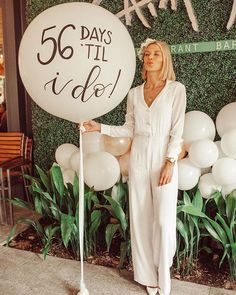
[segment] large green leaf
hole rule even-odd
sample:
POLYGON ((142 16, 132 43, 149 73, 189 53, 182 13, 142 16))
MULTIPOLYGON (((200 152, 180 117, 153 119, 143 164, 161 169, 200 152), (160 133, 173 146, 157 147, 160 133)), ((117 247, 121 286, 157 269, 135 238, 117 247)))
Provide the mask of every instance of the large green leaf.
POLYGON ((40 186, 41 184, 41 182, 39 178, 31 176, 31 175, 24 174, 24 178, 29 180, 31 183, 31 184, 40 186))
POLYGON ((203 207, 203 199, 199 190, 197 190, 197 192, 195 194, 192 202, 193 206, 197 208, 197 209, 201 211, 203 207))
POLYGON ((107 251, 111 250, 110 249, 110 246, 115 233, 116 233, 120 226, 120 224, 108 224, 106 227, 105 234, 105 238, 107 247, 107 251))
POLYGON ((182 205, 181 211, 192 215, 195 216, 205 218, 207 218, 207 215, 206 214, 202 212, 197 208, 192 205, 184 205, 183 207, 182 205))
POLYGON ((88 192, 84 194, 85 203, 85 207, 90 211, 92 206, 92 196, 93 198, 94 191, 88 191, 88 192))
POLYGON ((228 239, 225 231, 224 228, 221 227, 220 224, 219 224, 215 221, 209 218, 208 219, 208 220, 217 233, 221 240, 221 242, 223 245, 228 243, 228 239))
POLYGON ((61 170, 61 168, 57 165, 53 165, 50 170, 50 171, 52 178, 53 182, 58 193, 59 193, 60 197, 63 197, 65 190, 63 176, 61 170))
POLYGON ((51 202, 50 208, 51 212, 55 219, 59 221, 61 216, 61 212, 58 206, 56 205, 58 204, 52 203, 51 202))
POLYGON ((225 247, 224 250, 224 252, 220 261, 219 266, 220 268, 226 256, 228 251, 228 247, 225 247))
POLYGON ((10 201, 13 205, 18 206, 22 208, 27 208, 25 209, 33 210, 33 207, 31 203, 29 202, 27 202, 19 198, 15 198, 13 199, 9 199, 9 203, 10 201))
POLYGON ((203 223, 206 229, 213 238, 218 241, 222 244, 223 242, 221 238, 220 238, 218 234, 212 226, 207 219, 203 219, 203 223))
POLYGON ((9 235, 7 237, 6 241, 6 245, 9 246, 9 243, 15 234, 17 225, 17 222, 11 229, 9 235))
POLYGON ((35 165, 36 167, 36 169, 44 186, 49 193, 51 193, 51 186, 50 179, 45 171, 40 168, 39 166, 35 165))
POLYGON ((195 216, 191 216, 191 218, 195 226, 196 232, 196 252, 198 252, 198 247, 201 235, 200 228, 200 222, 199 218, 195 216))
POLYGON ((91 224, 89 230, 89 234, 91 238, 95 235, 101 223, 101 211, 99 210, 94 210, 91 215, 91 224))
POLYGON ((225 221, 219 213, 215 214, 217 215, 217 219, 219 220, 223 227, 228 237, 230 243, 233 244, 234 242, 233 237, 234 239, 233 234, 233 232, 231 232, 230 228, 226 223, 225 221))
POLYGON ((122 208, 118 202, 112 199, 112 197, 106 196, 104 194, 104 196, 108 201, 111 205, 113 209, 115 214, 115 218, 117 218, 120 222, 122 230, 125 232, 127 228, 127 222, 125 214, 122 208))
POLYGON ((103 208, 109 211, 110 215, 116 218, 116 215, 114 210, 112 206, 110 205, 106 205, 96 204, 95 203, 94 208, 98 209, 102 209, 103 208))
POLYGON ((34 201, 35 211, 39 213, 40 214, 44 213, 43 212, 42 208, 42 204, 41 200, 39 196, 35 196, 34 201))
POLYGON ((68 245, 68 243, 70 240, 73 229, 73 227, 75 219, 74 217, 67 214, 61 213, 61 233, 63 242, 66 248, 68 245))
POLYGON ((123 209, 124 207, 124 206, 126 199, 126 191, 122 182, 121 181, 115 186, 113 187, 117 187, 116 188, 114 196, 112 196, 114 200, 118 202, 120 204, 123 209))
POLYGON ((79 203, 79 179, 77 173, 75 173, 73 184, 73 195, 75 202, 76 205, 78 201, 79 203))
POLYGON ((188 234, 184 225, 182 221, 178 218, 177 219, 177 224, 176 222, 177 229, 182 237, 183 237, 185 244, 186 251, 188 251, 189 247, 189 245, 188 234))
POLYGON ((56 233, 56 232, 60 230, 60 226, 56 226, 50 225, 45 228, 45 233, 48 238, 54 237, 56 233))
POLYGON ((118 267, 121 268, 123 265, 126 257, 130 249, 130 240, 125 240, 127 241, 122 241, 120 247, 120 259, 118 267))
POLYGON ((233 196, 234 190, 232 193, 227 196, 225 200, 226 206, 226 214, 229 221, 229 223, 230 223, 235 220, 236 220, 236 198, 234 197, 233 196))
POLYGON ((185 191, 184 190, 183 196, 183 200, 185 205, 192 205, 191 199, 190 198, 187 192, 185 191))
POLYGON ((56 233, 56 232, 60 230, 60 228, 61 227, 57 226, 50 225, 45 228, 45 235, 43 251, 42 254, 43 252, 44 259, 45 259, 52 244, 52 241, 56 233))
POLYGON ((184 206, 185 205, 180 205, 178 206, 177 207, 177 213, 178 215, 181 211, 182 213, 182 210, 184 206))

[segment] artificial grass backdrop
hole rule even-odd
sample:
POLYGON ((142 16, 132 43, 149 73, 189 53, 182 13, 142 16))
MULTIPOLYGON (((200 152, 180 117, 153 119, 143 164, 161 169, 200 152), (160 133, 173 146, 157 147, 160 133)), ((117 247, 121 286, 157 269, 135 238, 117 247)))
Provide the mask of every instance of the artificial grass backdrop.
MULTIPOLYGON (((142 42, 148 37, 163 40, 170 44, 188 43, 210 41, 228 40, 236 38, 236 24, 228 31, 226 27, 232 8, 233 0, 191 0, 199 25, 199 32, 194 31, 187 13, 183 0, 179 0, 177 11, 172 11, 169 3, 167 10, 158 9, 159 1, 154 0, 151 2, 155 5, 157 12, 157 18, 152 17, 147 7, 141 8, 151 27, 150 29, 145 28, 135 13, 132 13, 132 25, 127 28, 133 40, 135 47, 139 47, 142 42)), ((222 107, 227 104, 236 100, 236 50, 205 53, 190 53, 179 55, 173 55, 175 69, 177 76, 177 80, 185 84, 187 91, 187 111, 194 110, 199 110, 205 112, 215 120, 217 114, 222 107)), ((33 103, 32 114, 33 133, 35 145, 34 155, 35 163, 44 168, 49 168, 54 160, 55 149, 64 142, 78 144, 79 139, 75 124, 69 122, 50 115, 33 103)), ((28 23, 35 17, 44 10, 55 5, 68 2, 93 2, 91 1, 28 0, 27 7, 28 23)), ((119 125, 124 122, 124 118, 126 106, 126 99, 115 109, 98 120, 105 123, 119 125)), ((103 0, 100 5, 115 14, 122 10, 124 5, 123 0, 103 0)), ((142 81, 140 77, 140 63, 137 59, 137 71, 133 86, 139 85, 142 81)), ((124 17, 121 22, 125 23, 124 17)))

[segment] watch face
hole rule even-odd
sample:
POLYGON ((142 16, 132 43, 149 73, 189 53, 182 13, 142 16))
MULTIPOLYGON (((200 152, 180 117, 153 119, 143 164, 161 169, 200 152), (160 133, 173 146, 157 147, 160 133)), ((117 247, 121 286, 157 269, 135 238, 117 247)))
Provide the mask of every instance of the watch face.
POLYGON ((168 161, 172 163, 175 163, 175 159, 173 158, 167 158, 168 161))

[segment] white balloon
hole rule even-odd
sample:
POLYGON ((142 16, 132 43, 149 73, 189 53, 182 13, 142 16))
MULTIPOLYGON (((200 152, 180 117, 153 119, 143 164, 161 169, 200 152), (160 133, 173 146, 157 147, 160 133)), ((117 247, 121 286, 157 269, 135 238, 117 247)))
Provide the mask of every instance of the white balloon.
POLYGON ((188 148, 192 142, 203 139, 208 139, 206 138, 213 140, 215 137, 215 126, 213 121, 206 113, 199 111, 191 111, 187 113, 186 112, 184 126, 183 137, 186 148, 188 148))
POLYGON ((189 158, 185 158, 179 161, 178 162, 178 179, 179 183, 178 184, 178 188, 181 190, 189 190, 193 188, 198 182, 199 178, 201 174, 201 169, 193 165, 189 158))
POLYGON ((136 58, 132 40, 125 26, 114 14, 99 6, 88 3, 75 2, 73 3, 66 3, 54 6, 42 12, 28 26, 22 38, 19 50, 19 69, 22 80, 26 89, 35 102, 42 108, 53 115, 75 122, 81 122, 101 116, 116 107, 126 95, 134 79, 136 58))
POLYGON ((85 132, 87 133, 83 133, 83 150, 86 154, 93 153, 97 152, 104 151, 105 147, 104 148, 103 138, 100 132, 85 132))
POLYGON ((235 189, 236 189, 236 183, 233 184, 225 186, 222 187, 222 191, 220 192, 222 192, 222 196, 224 197, 229 194, 235 189))
POLYGON ((78 147, 74 145, 69 143, 66 143, 61 145, 56 149, 55 156, 55 158, 58 164, 65 169, 68 168, 70 168, 70 158, 74 152, 80 151, 78 147))
POLYGON ((96 153, 92 153, 87 155, 84 161, 84 180, 86 184, 90 187, 94 187, 94 190, 99 191, 108 189, 112 187, 116 183, 119 178, 120 174, 120 169, 118 161, 114 156, 106 152, 98 152, 96 153))
POLYGON ((200 178, 199 182, 198 187, 203 198, 207 198, 211 196, 214 192, 219 191, 221 191, 222 187, 222 186, 216 183, 214 178, 213 177, 212 173, 207 173, 200 177, 200 178))
POLYGON ((69 183, 73 184, 75 175, 75 171, 71 169, 66 169, 63 171, 62 172, 63 177, 64 181, 65 186, 68 182, 69 183))
POLYGON ((216 128, 218 133, 220 137, 222 137, 224 133, 232 129, 235 129, 236 127, 236 102, 231 102, 233 103, 228 104, 221 109, 217 116, 216 121, 216 128))
POLYGON ((218 149, 216 145, 212 140, 208 139, 202 139, 204 140, 199 140, 192 143, 189 148, 189 158, 194 165, 200 168, 206 168, 211 166, 215 163, 218 158, 218 153, 219 155, 218 149))
POLYGON ((218 159, 225 157, 227 157, 222 150, 221 145, 221 141, 215 141, 214 143, 217 145, 218 151, 219 152, 218 159))
MULTIPOLYGON (((231 158, 236 159, 236 129, 232 129, 224 133, 221 140, 221 147, 223 151, 226 155, 227 156, 231 158)), ((235 115, 236 117, 236 114, 235 115)))
POLYGON ((72 154, 69 160, 70 162, 70 167, 73 171, 77 172, 78 176, 79 175, 80 167, 80 151, 76 151, 76 152, 72 154))
POLYGON ((234 183, 235 183, 236 177, 236 160, 228 158, 222 158, 218 160, 217 160, 212 169, 212 173, 215 180, 218 184, 223 185, 230 185, 234 183))

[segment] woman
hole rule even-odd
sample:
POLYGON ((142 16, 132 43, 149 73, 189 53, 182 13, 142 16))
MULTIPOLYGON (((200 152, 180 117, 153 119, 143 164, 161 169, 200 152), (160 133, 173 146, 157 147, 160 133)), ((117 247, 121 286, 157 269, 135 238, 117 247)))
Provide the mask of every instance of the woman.
POLYGON ((142 76, 144 80, 143 84, 130 90, 128 95, 126 121, 123 126, 111 126, 98 123, 94 121, 89 121, 84 124, 85 131, 99 131, 104 134, 116 137, 133 137, 130 160, 129 177, 130 218, 132 255, 134 271, 134 280, 146 286, 147 293, 152 295, 156 294, 169 295, 171 290, 170 269, 176 248, 176 218, 177 188, 178 178, 176 161, 181 150, 181 145, 186 103, 186 94, 184 85, 176 81, 168 44, 152 39, 147 39, 140 48, 139 56, 143 63, 142 76))

